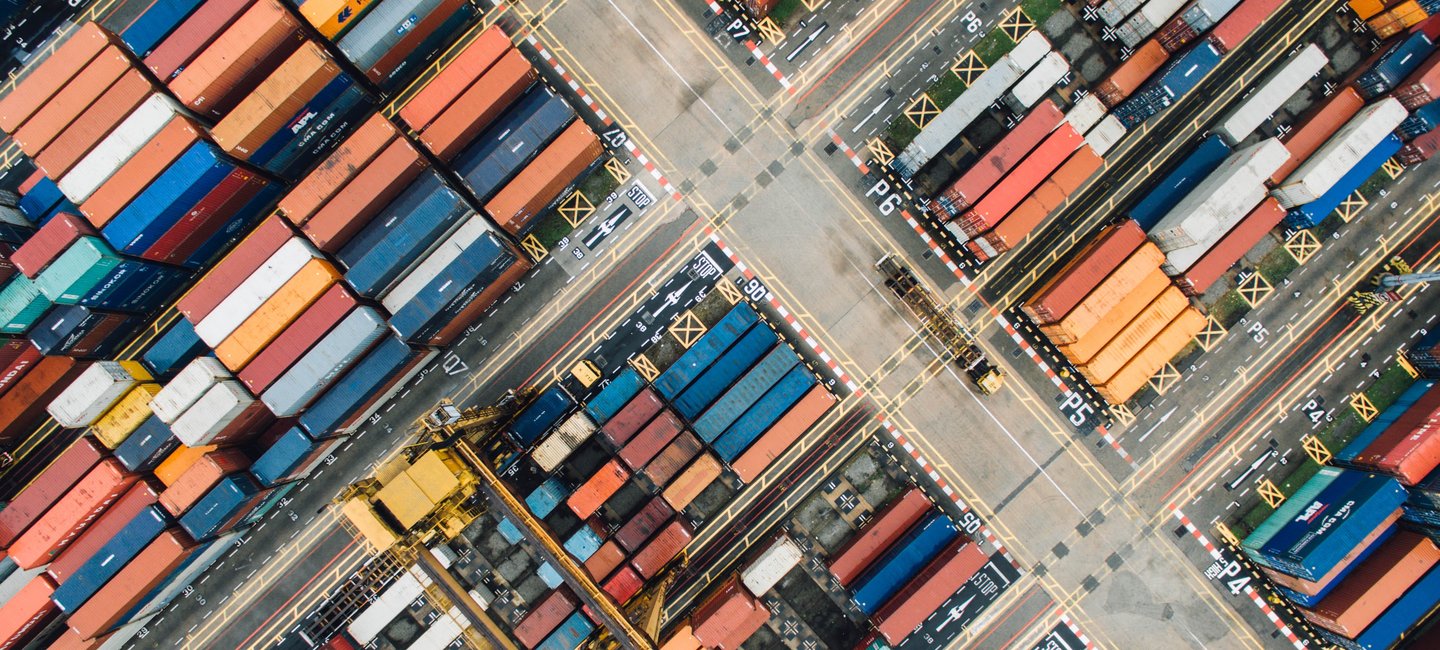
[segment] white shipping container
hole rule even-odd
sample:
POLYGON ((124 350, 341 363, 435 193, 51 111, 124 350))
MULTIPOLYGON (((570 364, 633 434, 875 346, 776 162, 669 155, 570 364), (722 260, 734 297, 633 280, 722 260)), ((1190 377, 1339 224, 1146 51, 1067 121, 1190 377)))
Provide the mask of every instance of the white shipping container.
POLYGON ((265 263, 247 278, 228 296, 194 327, 198 337, 213 348, 222 342, 267 300, 273 295, 309 261, 323 256, 305 238, 293 237, 267 259, 265 263))
POLYGON ((297 414, 373 345, 387 329, 383 318, 372 308, 362 306, 354 310, 324 337, 262 394, 261 399, 277 417, 289 417, 297 414))
POLYGON ((1059 51, 1051 51, 1035 67, 1016 83, 1011 93, 1014 100, 1019 107, 1017 112, 1030 108, 1050 91, 1055 85, 1069 70, 1068 62, 1059 51))
POLYGON ((353 417, 353 424, 338 429, 335 433, 353 433, 398 394, 408 388, 410 380, 425 369, 434 358, 439 355, 439 350, 432 350, 427 351, 424 357, 402 376, 384 393, 365 410, 353 417))
POLYGON ((1064 121, 1072 126, 1078 133, 1085 134, 1101 120, 1106 116, 1107 109, 1096 94, 1088 94, 1075 103, 1065 115, 1064 121))
POLYGON ((1387 97, 1363 108, 1333 136, 1303 163, 1271 194, 1287 209, 1316 200, 1328 190, 1408 116, 1408 111, 1394 97, 1387 97))
POLYGON ((423 576, 417 568, 412 567, 388 587, 347 626, 347 631, 362 646, 373 642, 397 615, 409 607, 411 603, 423 593, 424 585, 419 578, 423 576))
POLYGON ((1102 119, 1085 137, 1086 144, 1090 146, 1097 156, 1104 156, 1125 134, 1128 130, 1124 125, 1115 115, 1111 114, 1102 119))
MULTIPOLYGON (((1197 0, 1193 7, 1197 9, 1209 18, 1211 24, 1217 23, 1235 7, 1238 5, 1240 0, 1197 0)), ((1196 27, 1195 23, 1190 23, 1192 27, 1196 27)))
POLYGON ((1290 158, 1289 150, 1276 138, 1269 138, 1259 143, 1234 152, 1213 172, 1204 179, 1150 230, 1149 236, 1164 252, 1176 251, 1183 248, 1217 241, 1264 199, 1266 180, 1290 158))
POLYGON ((97 361, 87 368, 47 406, 47 411, 58 423, 67 428, 88 427, 101 417, 130 390, 148 376, 136 377, 118 361, 97 361))
POLYGON ((1182 8, 1187 0, 1151 0, 1140 7, 1137 13, 1128 22, 1133 24, 1137 30, 1143 32, 1143 36, 1148 36, 1164 24, 1182 8))
POLYGON ((983 73, 948 107, 922 130, 897 158, 896 163, 904 174, 912 175, 921 169, 1018 80, 1050 51, 1050 41, 1038 30, 1034 30, 1021 39, 1011 51, 983 73))
POLYGON ((457 607, 452 606, 446 614, 433 621, 417 639, 408 646, 406 650, 443 650, 451 645, 462 633, 463 628, 457 621, 463 616, 457 607))
POLYGON ((1234 145, 1242 141, 1253 132, 1328 63, 1328 58, 1318 46, 1312 43, 1269 74, 1257 85, 1255 91, 1230 110, 1220 121, 1216 131, 1234 145))
POLYGON ((172 424, 193 404, 217 383, 233 378, 228 369, 214 357, 205 356, 194 359, 171 380, 154 398, 151 403, 152 412, 164 423, 172 424))
POLYGON ((1140 7, 1142 0, 1112 0, 1101 6, 1098 12, 1102 20, 1109 26, 1113 27, 1123 22, 1124 18, 1134 12, 1140 7), (1109 9, 1105 9, 1108 5, 1109 9))
POLYGON ((945 223, 945 227, 957 240, 961 245, 969 241, 970 237, 961 226, 960 220, 953 220, 945 223))
POLYGON ((179 105, 163 93, 157 93, 145 100, 123 120, 67 173, 56 182, 62 193, 74 203, 82 203, 175 117, 181 114, 179 105))
POLYGON ((188 447, 202 446, 210 442, 256 401, 239 381, 229 380, 215 384, 207 391, 170 426, 173 434, 188 447))
POLYGON ((744 569, 741 574, 742 583, 755 597, 760 597, 772 589, 780 580, 803 560, 803 553, 799 546, 787 535, 783 535, 744 569))
POLYGON ((568 457, 573 450, 591 436, 597 428, 595 424, 582 410, 573 414, 562 423, 536 447, 532 455, 540 468, 546 472, 552 471, 568 457))
POLYGON ((482 235, 494 231, 488 219, 478 214, 472 214, 467 220, 397 283, 387 292, 381 295, 381 303, 391 315, 395 314, 415 297, 430 282, 455 260, 482 235))

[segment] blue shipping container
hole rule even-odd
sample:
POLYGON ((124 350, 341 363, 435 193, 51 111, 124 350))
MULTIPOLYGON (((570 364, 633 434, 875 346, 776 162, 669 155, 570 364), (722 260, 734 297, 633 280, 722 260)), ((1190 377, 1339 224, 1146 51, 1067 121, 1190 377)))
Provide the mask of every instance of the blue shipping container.
POLYGON ((767 430, 817 382, 813 374, 804 365, 797 365, 786 374, 784 378, 717 439, 713 445, 717 453, 728 463, 732 462, 752 444, 754 440, 767 430))
POLYGON ((1332 464, 1355 469, 1360 468, 1352 463, 1363 450, 1376 440, 1380 435, 1435 385, 1435 381, 1421 380, 1413 384, 1389 407, 1378 416, 1357 435, 1339 453, 1335 454, 1332 464))
POLYGON ((393 336, 385 336, 374 348, 357 362, 314 403, 302 415, 300 423, 310 435, 318 439, 337 433, 339 425, 359 411, 366 401, 407 364, 423 353, 415 350, 393 336))
POLYGON ((303 466, 310 457, 311 453, 324 444, 314 440, 300 427, 292 427, 271 445, 251 466, 250 472, 262 486, 271 487, 291 478, 291 473, 303 466))
MULTIPOLYGON (((101 325, 112 322, 112 314, 96 311, 80 305, 58 305, 37 322, 28 335, 29 341, 44 355, 67 355, 94 358, 106 356, 93 350, 99 350, 98 345, 94 348, 88 345, 86 351, 80 354, 71 354, 82 340, 91 334, 101 325)), ((118 328, 129 330, 128 324, 122 324, 118 328)))
POLYGON ((1138 203, 1130 209, 1129 215, 1147 232, 1206 177, 1216 169, 1231 152, 1231 148, 1220 135, 1213 135, 1200 142, 1176 169, 1166 176, 1138 203))
POLYGON ((576 650, 580 645, 594 630, 594 624, 580 611, 575 611, 554 631, 537 646, 535 650, 576 650))
POLYGON ((133 472, 150 472, 156 467, 175 449, 179 446, 179 440, 174 437, 169 427, 156 416, 151 415, 115 449, 115 455, 127 469, 133 472))
POLYGON ((1393 647, 1403 639, 1423 620, 1440 606, 1440 566, 1431 569, 1400 598, 1392 604, 1354 640, 1345 639, 1320 628, 1327 639, 1343 647, 1355 650, 1380 650, 1393 647))
POLYGON ((567 497, 569 493, 557 479, 549 478, 526 497, 526 505, 536 517, 543 518, 547 516, 567 497))
POLYGON ((50 599, 65 612, 72 614, 101 588, 146 546, 156 538, 170 523, 170 518, 157 504, 146 508, 139 513, 56 590, 50 599))
POLYGON ((1302 205, 1289 211, 1286 217, 1286 223, 1297 228, 1310 228, 1316 226, 1338 208, 1342 202, 1378 171, 1404 145, 1396 135, 1390 134, 1353 166, 1339 181, 1316 200, 1302 205))
POLYGON ((287 495, 297 487, 300 483, 296 481, 265 490, 263 499, 246 515, 237 524, 241 527, 248 526, 258 522, 280 505, 287 495))
POLYGON ((339 258, 348 268, 345 278, 359 294, 374 299, 386 292, 403 274, 443 240, 448 232, 471 212, 469 206, 450 188, 425 182, 414 185, 393 202, 340 251, 339 258))
POLYGON ((1297 515, 1306 504, 1344 473, 1340 468, 1325 467, 1315 474, 1269 516, 1248 536, 1243 540, 1241 546, 1251 557, 1291 519, 1297 515))
POLYGON ((142 58, 146 56, 202 3, 202 0, 155 0, 120 34, 123 41, 136 56, 142 58))
POLYGON ((1440 509, 1440 467, 1437 467, 1418 483, 1410 488, 1407 503, 1422 506, 1435 510, 1440 509))
POLYGON ((56 182, 48 177, 43 178, 28 192, 21 197, 18 206, 23 214, 34 224, 43 224, 59 212, 68 212, 74 214, 81 214, 78 208, 63 195, 56 182))
POLYGON ((239 210, 215 233, 199 246, 182 265, 188 268, 206 268, 220 255, 249 233, 260 220, 268 214, 286 187, 278 183, 268 183, 244 206, 239 210))
POLYGON ((563 582, 563 578, 555 568, 547 562, 542 562, 537 570, 537 575, 549 590, 559 587, 563 582))
POLYGON ((515 523, 507 517, 503 517, 497 528, 504 540, 511 544, 519 544, 523 539, 523 534, 515 523))
POLYGON ((146 350, 142 356, 142 360, 154 376, 161 379, 167 379, 171 377, 194 359, 208 352, 208 347, 198 337, 189 321, 182 318, 176 320, 174 324, 146 350))
POLYGON ((1387 541, 1399 530, 1399 526, 1392 524, 1337 574, 1332 580, 1327 583, 1314 595, 1307 595, 1276 585, 1277 590, 1293 602, 1305 607, 1314 607, 1327 595, 1343 582, 1346 577, 1387 541))
POLYGON ((1205 76, 1219 64, 1222 55, 1214 44, 1206 39, 1195 44, 1189 51, 1174 59, 1157 73, 1115 111, 1117 116, 1127 128, 1134 128, 1164 108, 1174 103, 1194 89, 1205 76))
POLYGON ((857 606, 867 615, 873 614, 960 534, 950 520, 939 511, 932 511, 925 519, 915 525, 867 569, 856 582, 853 599, 857 606))
POLYGON ((475 240, 454 260, 445 267, 393 315, 390 322, 393 329, 405 340, 417 343, 425 343, 451 322, 515 263, 516 257, 497 235, 487 232, 475 240))
POLYGON ((145 312, 170 295, 166 292, 173 288, 177 278, 188 279, 191 271, 140 260, 126 259, 115 266, 106 278, 92 288, 78 300, 78 304, 131 312, 145 312))
POLYGON ((1368 100, 1392 90, 1395 86, 1424 62, 1434 46, 1429 37, 1422 32, 1416 32, 1390 47, 1371 68, 1360 75, 1355 82, 1356 90, 1368 100))
POLYGON ((1440 99, 1424 105, 1412 112, 1399 126, 1396 131, 1404 140, 1409 141, 1440 126, 1440 99))
POLYGON ((609 381, 601 391, 585 405, 585 409, 590 418, 598 425, 602 425, 609 421, 626 403, 637 394, 644 384, 643 380, 635 369, 627 365, 621 373, 609 381))
POLYGON ((419 70, 440 55, 442 49, 453 41, 456 35, 474 21, 478 13, 478 9, 470 3, 465 3, 458 8, 439 26, 411 50, 409 54, 392 70, 377 82, 384 90, 392 90, 409 81, 413 73, 419 70))
POLYGON ((248 474, 231 474, 224 478, 181 517, 180 524, 195 540, 207 539, 217 534, 225 532, 226 525, 244 510, 261 489, 248 474))
POLYGON ((511 423, 510 430, 526 447, 532 444, 551 428, 564 415, 574 406, 574 401, 558 382, 542 393, 511 423))
POLYGON ((575 113, 566 101, 542 85, 538 85, 513 105, 468 147, 457 156, 454 167, 474 194, 481 200, 488 200, 527 162, 573 120, 575 113))
POLYGON ((697 420, 693 422, 693 430, 707 442, 713 442, 787 373, 799 364, 799 357, 786 345, 778 345, 737 382, 697 420))
POLYGON ((349 87, 301 127, 302 131, 277 154, 264 164, 263 168, 285 178, 296 177, 335 148, 362 118, 369 115, 374 103, 363 87, 357 84, 349 87))
POLYGON ((1309 580, 1320 579, 1333 568, 1371 532, 1375 530, 1406 501, 1406 490, 1395 478, 1378 475, 1371 475, 1344 498, 1320 506, 1328 509, 1309 518, 1313 523, 1301 538, 1288 546, 1278 535, 1269 542, 1263 550, 1266 559, 1288 573, 1309 580))
POLYGON ((290 117, 282 127, 263 143, 256 147, 251 155, 246 158, 253 165, 264 166, 273 159, 279 156, 284 149, 303 134, 312 122, 344 93, 354 85, 354 79, 342 71, 318 91, 315 95, 290 117))
POLYGON ((744 373, 754 365, 779 343, 778 335, 762 324, 754 326, 711 365, 683 392, 673 402, 676 410, 688 420, 693 421, 744 373))
MULTIPOLYGON (((1331 510, 1333 504, 1343 500, 1364 482, 1369 473, 1343 470, 1315 494, 1298 492, 1285 501, 1297 500, 1295 508, 1284 517, 1282 525, 1263 543, 1254 548, 1254 558, 1257 563, 1273 568, 1278 568, 1267 555, 1267 548, 1286 548, 1296 543, 1312 530, 1314 522, 1331 510)), ((1271 516, 1279 515, 1278 511, 1271 516)))
POLYGON ((576 560, 583 562, 589 559, 599 549, 603 542, 600 536, 587 525, 582 525, 563 545, 566 551, 570 553, 576 560))
POLYGON ((666 399, 673 399, 682 391, 729 346, 758 321, 758 314, 745 302, 740 302, 654 381, 654 386, 666 399))
POLYGON ((108 223, 102 229, 103 236, 117 251, 133 255, 140 255, 148 250, 201 200, 236 168, 217 147, 206 142, 193 145, 153 181, 108 223))

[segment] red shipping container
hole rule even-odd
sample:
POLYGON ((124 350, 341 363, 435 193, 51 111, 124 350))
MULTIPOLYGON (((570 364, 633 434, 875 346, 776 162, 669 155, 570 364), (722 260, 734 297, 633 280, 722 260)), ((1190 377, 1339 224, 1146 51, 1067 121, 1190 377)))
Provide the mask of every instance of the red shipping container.
POLYGON ((688 431, 682 431, 663 451, 647 464, 643 472, 656 486, 665 486, 703 449, 702 444, 696 436, 688 431))
POLYGON ((631 564, 644 578, 649 579, 656 575, 687 546, 693 538, 693 528, 686 522, 677 518, 658 533, 636 554, 630 560, 631 564))
POLYGON ((428 83, 402 106, 399 112, 400 118, 414 130, 419 131, 428 126, 476 80, 512 47, 509 38, 498 25, 486 30, 457 55, 428 83))
POLYGON ((1408 143, 1397 153, 1397 157, 1401 163, 1407 166, 1413 166, 1430 159, 1440 147, 1440 130, 1435 130, 1421 135, 1408 143))
POLYGON ((1352 86, 1347 86, 1308 111, 1298 122, 1298 126, 1281 138, 1291 155, 1270 178, 1272 183, 1279 184, 1316 151, 1363 107, 1364 101, 1352 86))
POLYGON ((31 347, 25 338, 8 336, 0 336, 0 374, 14 362, 23 354, 25 350, 31 347))
POLYGON ((633 398, 604 425, 604 434, 618 446, 626 443, 663 408, 663 403, 650 386, 645 386, 633 398))
POLYGON ((1063 205, 1070 195, 1093 176, 1103 164, 1103 160, 1087 145, 1083 145, 1023 202, 1008 214, 992 229, 981 236, 995 253, 1008 251, 1015 247, 1047 217, 1063 205))
POLYGON ((637 513, 628 520, 617 532, 615 536, 615 541, 628 552, 633 553, 643 545, 658 529, 669 521, 674 514, 673 510, 661 496, 655 496, 637 513))
POLYGON ((691 616, 694 637, 706 648, 729 650, 737 648, 769 618, 769 612, 763 603, 740 584, 738 577, 733 576, 727 580, 697 607, 691 616))
POLYGON ((47 418, 46 406, 82 372, 87 364, 65 357, 44 357, 10 389, 0 396, 0 443, 7 443, 27 434, 47 418))
POLYGON ((598 510, 600 506, 618 491, 630 477, 630 473, 616 460, 611 460, 600 468, 583 484, 576 489, 566 500, 568 507, 581 519, 587 518, 598 510))
POLYGON ((534 648, 569 616, 576 609, 577 600, 565 585, 550 592, 512 629, 516 638, 527 648, 534 648))
POLYGON ((1050 99, 1046 99, 978 160, 948 188, 942 193, 956 212, 962 211, 978 200, 1047 136, 1061 121, 1063 114, 1050 99))
POLYGON ((7 548, 47 510, 100 461, 109 452, 102 445, 87 436, 75 441, 11 500, 4 509, 0 509, 0 547, 7 548))
MULTIPOLYGON (((463 333, 470 329, 474 323, 532 268, 532 264, 521 254, 516 251, 516 261, 494 282, 482 292, 433 337, 423 344, 443 348, 451 343, 463 333)), ((515 251, 514 247, 510 246, 511 251, 515 251)))
POLYGON ((141 604, 141 600, 171 577, 171 573, 187 559, 196 547, 195 542, 184 532, 176 527, 163 532, 130 561, 110 580, 67 619, 68 625, 83 637, 94 638, 114 628, 129 610, 141 604))
POLYGON ((134 484, 74 541, 61 552, 47 567, 46 572, 59 583, 65 581, 144 509, 157 503, 163 485, 152 484, 149 480, 142 480, 134 484))
POLYGON ((638 433, 619 451, 618 456, 632 470, 637 470, 643 467, 679 434, 684 426, 676 415, 667 409, 654 418, 647 426, 638 433))
POLYGON ((835 404, 835 398, 822 386, 815 386, 774 424, 731 465, 742 482, 748 483, 753 481, 781 454, 787 449, 818 421, 835 404))
POLYGON ((1218 23, 1211 32, 1210 39, 1217 47, 1222 54, 1236 47, 1256 30, 1260 24, 1271 16, 1284 4, 1283 0, 1243 0, 1218 23))
MULTIPOLYGON (((341 145, 294 186, 279 202, 278 209, 293 225, 302 226, 343 188, 397 137, 398 132, 384 115, 377 113, 355 130, 341 145)), ((364 192, 366 188, 358 187, 354 191, 364 192)))
POLYGON ((33 578, 10 599, 0 605, 0 650, 7 650, 20 647, 61 613, 51 598, 57 586, 49 577, 42 574, 33 578))
POLYGON ((239 373, 238 377, 254 395, 259 395, 266 389, 359 304, 353 292, 342 283, 337 283, 311 305, 239 373))
POLYGON ((847 586, 854 580, 877 558, 927 513, 933 506, 921 490, 913 487, 889 504, 831 558, 828 568, 841 584, 847 586))
POLYGON ((524 231, 527 225, 587 168, 601 156, 603 148, 595 135, 583 121, 577 120, 568 127, 515 177, 502 188, 484 207, 495 221, 512 234, 517 236, 524 231))
POLYGON ((1096 88, 1096 94, 1107 107, 1113 108, 1130 96, 1168 60, 1169 54, 1158 40, 1148 40, 1127 59, 1110 73, 1096 88))
POLYGON ((4 395, 13 387, 18 384, 23 377, 41 361, 44 356, 25 339, 17 339, 7 342, 6 346, 17 346, 21 348, 8 364, 0 367, 0 396, 4 395))
POLYGON ((1084 144, 1084 139, 1069 123, 1061 125, 1050 134, 966 213, 957 218, 962 229, 973 237, 993 227, 1007 214, 1047 178, 1075 151, 1084 144))
POLYGON ((182 266, 206 241, 226 227, 238 228, 240 224, 232 224, 230 220, 269 184, 266 179, 247 169, 236 169, 213 188, 167 231, 139 256, 144 259, 182 266))
POLYGON ((158 89, 137 69, 127 69, 100 97, 46 147, 36 159, 36 163, 54 178, 59 178, 69 171, 136 108, 158 89))
MULTIPOLYGON (((21 195, 28 194, 42 181, 46 178, 43 171, 36 170, 19 186, 17 193, 21 195)), ((14 96, 13 92, 10 96, 14 96)), ((53 60, 53 55, 50 60, 53 60)))
POLYGON ((1435 434, 1440 428, 1440 390, 1430 390, 1423 395, 1375 440, 1354 459, 1355 464, 1394 475, 1407 485, 1416 485, 1440 463, 1440 437, 1435 434))
POLYGON ((216 39, 230 25, 252 6, 255 0, 206 0, 147 55, 144 62, 154 75, 163 82, 167 82, 216 39))
POLYGON ((85 200, 80 207, 89 222, 97 227, 102 227, 124 208, 162 172, 168 168, 181 154, 201 139, 202 129, 191 120, 180 118, 170 120, 160 131, 85 200))
POLYGON ((441 160, 448 161, 463 149, 507 107, 517 99, 535 80, 536 72, 520 51, 511 49, 466 90, 420 134, 421 143, 441 160))
POLYGON ((406 61, 407 57, 413 53, 432 37, 439 28, 465 5, 468 0, 442 0, 424 17, 413 23, 409 30, 366 72, 366 76, 378 85, 388 86, 410 74, 410 66, 417 64, 428 65, 431 61, 406 61))
POLYGON ((31 569, 49 562, 71 543, 135 483, 137 477, 129 473, 116 458, 106 458, 88 472, 59 500, 55 503, 8 549, 11 558, 23 569, 31 569))
POLYGON ((194 287, 177 301, 177 309, 193 324, 198 323, 229 295, 235 288, 253 273, 282 245, 295 234, 283 219, 273 215, 266 219, 248 236, 215 265, 213 269, 197 282, 194 287))
POLYGON ((40 227, 31 238, 18 248, 11 258, 17 269, 27 277, 33 279, 71 244, 81 236, 97 236, 96 231, 85 221, 77 216, 62 212, 40 227))
POLYGON ((612 597, 617 603, 622 605, 626 603, 643 587, 644 581, 631 567, 625 566, 616 571, 611 577, 604 582, 603 587, 604 591, 612 597))
POLYGON ((1176 284, 1189 295, 1201 295, 1231 267, 1237 263, 1247 252, 1255 247, 1287 214, 1273 198, 1268 198, 1232 229, 1187 270, 1174 278, 1176 284))
POLYGON ((1035 324, 1049 324, 1060 320, 1098 284, 1137 249, 1145 239, 1145 234, 1134 220, 1126 220, 1120 224, 1110 227, 1087 246, 1022 305, 1022 310, 1035 324))
POLYGON ((609 575, 619 566, 624 563, 626 556, 625 552, 613 541, 606 541, 590 558, 584 561, 585 567, 590 574, 593 580, 598 581, 609 575))
POLYGON ((66 627, 60 636, 52 640, 48 650, 95 650, 101 647, 112 635, 104 635, 105 639, 84 639, 73 629, 66 627))
POLYGON ((257 86, 303 43, 307 40, 296 17, 276 0, 258 0, 202 51, 168 84, 173 94, 195 112, 210 119, 220 119, 257 86))
POLYGON ((331 253, 337 252, 421 173, 428 168, 429 163, 405 138, 396 138, 327 202, 302 226, 302 232, 321 250, 331 253))
POLYGON ((85 21, 77 28, 72 36, 49 56, 0 101, 0 129, 13 134, 49 100, 107 47, 119 41, 94 22, 85 21))
POLYGON ((976 543, 962 536, 954 541, 898 592, 888 600, 872 618, 878 630, 892 646, 897 645, 916 629, 949 598, 953 595, 988 562, 988 558, 976 543))
POLYGON ((178 517, 203 497, 225 476, 243 471, 249 467, 250 460, 241 451, 228 449, 207 453, 181 475, 177 481, 162 492, 158 502, 172 515, 178 517))
POLYGON ((238 445, 254 438, 264 432, 278 420, 262 401, 256 400, 231 423, 219 432, 213 439, 211 444, 226 446, 238 445))
MULTIPOLYGON (((121 48, 112 46, 103 51, 58 92, 30 119, 14 135, 14 140, 32 158, 37 156, 77 118, 97 100, 131 65, 131 61, 121 48)), ((42 167, 51 178, 59 178, 64 172, 42 167)))
POLYGON ((1348 638, 1355 638, 1413 585, 1440 561, 1440 551, 1432 541, 1419 534, 1402 530, 1385 543, 1369 558, 1364 561, 1315 607, 1309 610, 1301 608, 1303 616, 1312 623, 1348 638))

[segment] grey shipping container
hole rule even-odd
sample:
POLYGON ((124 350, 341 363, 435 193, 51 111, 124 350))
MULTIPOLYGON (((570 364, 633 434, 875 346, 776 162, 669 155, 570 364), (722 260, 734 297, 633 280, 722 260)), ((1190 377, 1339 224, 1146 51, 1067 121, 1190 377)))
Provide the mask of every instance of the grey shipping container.
POLYGON ((385 321, 374 308, 361 306, 353 311, 262 394, 261 399, 277 417, 286 417, 296 415, 370 347, 385 332, 385 321))

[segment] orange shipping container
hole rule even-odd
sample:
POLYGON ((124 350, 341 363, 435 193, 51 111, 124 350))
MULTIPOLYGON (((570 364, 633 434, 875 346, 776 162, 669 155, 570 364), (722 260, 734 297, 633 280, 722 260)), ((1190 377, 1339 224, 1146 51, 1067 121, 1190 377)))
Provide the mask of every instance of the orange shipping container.
POLYGON ((1170 285, 1169 277, 1160 269, 1155 269, 1115 307, 1105 314, 1098 324, 1073 344, 1059 345, 1058 349, 1074 364, 1079 365, 1086 363, 1137 316, 1170 285))
POLYGON ((400 108, 399 115, 411 128, 418 131, 426 128, 460 96, 474 81, 478 79, 512 48, 509 38, 498 26, 492 26, 481 34, 456 56, 429 82, 400 108))
POLYGON ((1291 155, 1270 178, 1272 183, 1279 184, 1306 160, 1355 115, 1365 103, 1352 86, 1347 86, 1310 111, 1299 122, 1299 126, 1284 136, 1281 140, 1291 155))
MULTIPOLYGON (((112 46, 103 51, 64 87, 46 102, 44 106, 14 134, 14 139, 26 154, 35 157, 61 133, 131 67, 131 61, 120 48, 112 46)), ((47 175, 58 179, 63 173, 46 169, 47 175)))
POLYGON ((113 628, 130 609, 137 606, 154 589, 170 578, 173 571, 188 558, 195 547, 194 541, 177 527, 163 532, 128 563, 109 581, 67 619, 67 624, 83 637, 94 638, 113 628))
POLYGON ((304 224, 302 231, 321 251, 336 253, 377 214, 423 171, 428 168, 428 161, 405 138, 396 138, 304 224))
POLYGON ((662 495, 676 512, 681 511, 719 477, 722 469, 718 460, 709 453, 703 453, 664 489, 662 495))
POLYGON ((236 107, 219 122, 212 131, 213 139, 228 153, 246 159, 275 134, 322 89, 339 75, 340 67, 315 42, 307 42, 292 54, 251 93, 239 102, 236 107))
POLYGON ((1152 242, 1146 242, 1115 269, 1060 321, 1047 325, 1042 325, 1040 329, 1053 342, 1060 344, 1074 343, 1091 329, 1133 289, 1164 262, 1164 255, 1152 242))
POLYGON ((181 476, 201 458, 206 454, 217 449, 217 445, 208 445, 197 447, 188 447, 183 444, 177 447, 152 473, 167 487, 175 485, 181 476))
POLYGON ((308 0, 299 3, 299 12, 324 37, 332 40, 348 27, 358 22, 357 17, 375 0, 308 0))
POLYGON ((31 569, 48 563, 76 538, 138 479, 135 475, 129 475, 117 459, 107 458, 93 468, 22 535, 16 540, 9 550, 10 557, 21 569, 31 569))
POLYGON ((93 21, 85 21, 75 30, 74 34, 0 100, 0 129, 13 134, 51 98, 107 47, 118 40, 93 21))
POLYGON ((677 630, 661 645, 660 650, 699 650, 703 647, 695 637, 691 626, 687 624, 682 626, 677 630))
POLYGON ((567 504, 579 519, 584 519, 595 513, 629 478, 630 474, 618 460, 611 460, 603 466, 573 493, 567 499, 567 504))
POLYGON ((1036 324, 1052 323, 1062 318, 1113 270, 1145 241, 1145 233, 1134 220, 1125 220, 1100 234, 1036 292, 1022 306, 1022 311, 1036 324))
POLYGON ((1097 95, 1107 106, 1113 108, 1125 99, 1158 70, 1169 59, 1169 54, 1161 45, 1157 39, 1149 39, 1095 88, 1097 95))
POLYGON ((537 74, 525 57, 517 50, 512 49, 486 71, 484 75, 472 84, 444 111, 437 116, 420 134, 421 143, 443 161, 448 161, 465 147, 534 82, 537 74))
POLYGON ((1361 20, 1366 20, 1376 15, 1384 10, 1385 3, 1381 0, 1349 0, 1348 5, 1356 14, 1361 20))
POLYGON ((768 429, 731 465, 742 482, 749 483, 759 476, 766 468, 798 439, 834 405, 835 399, 824 387, 817 385, 809 390, 798 402, 768 429))
POLYGON ((1203 329, 1206 323, 1205 316, 1193 308, 1187 308, 1168 326, 1107 383, 1096 387, 1100 395, 1112 404, 1122 404, 1135 395, 1161 367, 1167 363, 1203 329))
POLYGON ((316 300, 340 280, 343 275, 334 265, 324 259, 312 259, 254 312, 228 337, 215 348, 216 357, 234 373, 242 369, 316 300))
POLYGON ((190 506, 198 501, 225 476, 245 470, 250 465, 249 460, 240 450, 228 449, 209 452, 200 458, 160 495, 159 503, 171 514, 179 518, 190 506))
POLYGON ((302 226, 327 202, 338 193, 388 145, 397 137, 398 131, 382 114, 377 113, 358 128, 332 153, 302 179, 279 201, 278 208, 293 225, 302 226))
POLYGON ((212 119, 221 118, 307 39, 301 30, 300 21, 276 0, 259 0, 189 63, 168 85, 175 97, 193 110, 212 119))
POLYGON ((1079 366, 1081 373, 1094 384, 1104 384, 1159 333, 1184 309, 1189 306, 1189 301, 1179 289, 1172 286, 1168 288, 1141 313, 1128 322, 1123 329, 1088 362, 1079 366))
POLYGON ((1050 214, 1067 200, 1068 196, 1098 171, 1104 161, 1088 144, 1078 150, 1024 201, 989 232, 982 236, 996 253, 1007 251, 1015 247, 1050 214))
POLYGON ((50 598, 57 586, 47 575, 36 575, 12 597, 0 605, 0 648, 18 648, 59 614, 58 608, 50 598))
POLYGON ((1312 610, 1301 609, 1302 615, 1311 622, 1348 638, 1355 638, 1413 585, 1440 561, 1440 551, 1432 541, 1421 535, 1408 531, 1401 531, 1385 543, 1369 558, 1363 562, 1312 610))
POLYGON ((192 145, 201 139, 201 128, 183 117, 171 120, 147 143, 84 201, 80 207, 87 220, 96 227, 103 227, 156 177, 192 145))
POLYGON ((519 235, 533 218, 559 195, 580 173, 600 156, 603 150, 598 138, 581 120, 576 120, 513 179, 502 188, 484 207, 494 220, 512 234, 519 235))
POLYGON ((594 581, 600 581, 611 573, 625 561, 626 555, 614 540, 608 540, 593 554, 583 563, 594 581))
POLYGON ((133 68, 127 70, 84 112, 46 147, 34 161, 54 178, 58 178, 70 170, 138 106, 152 95, 156 88, 142 72, 133 68))

